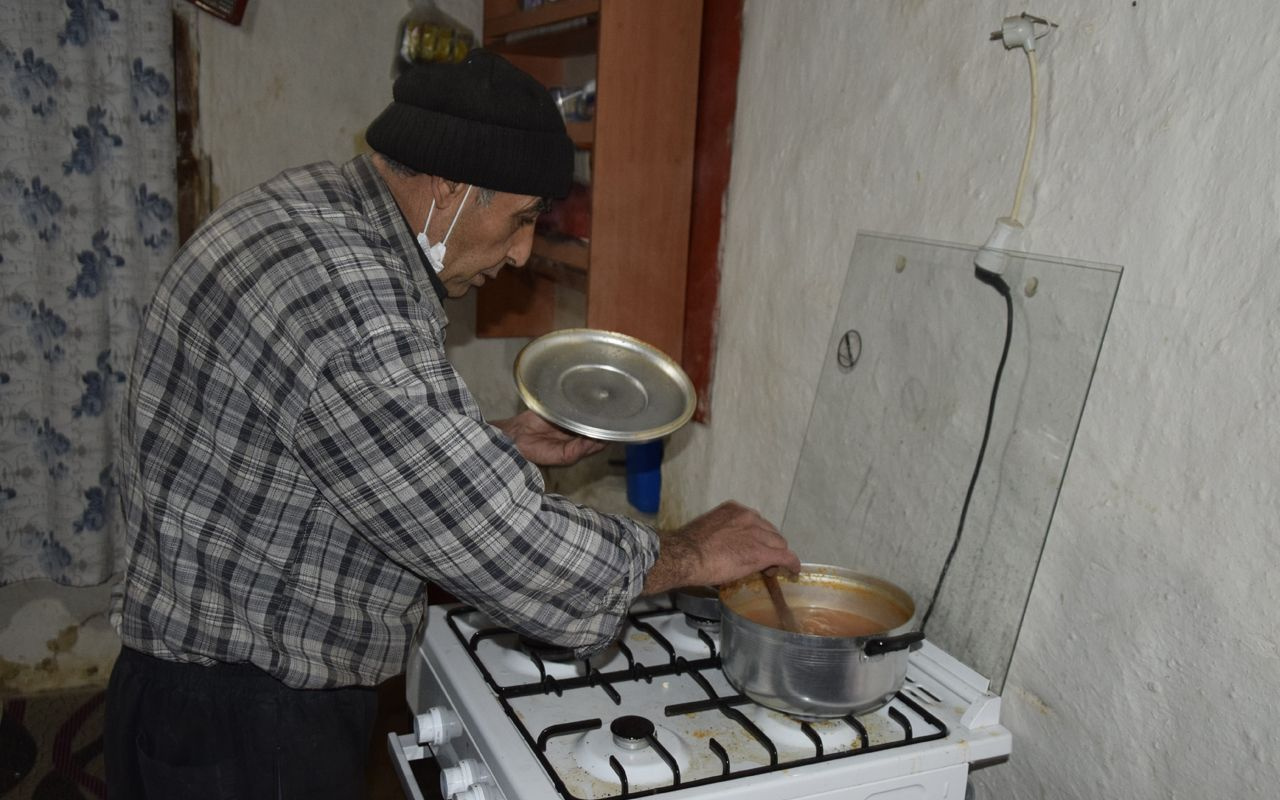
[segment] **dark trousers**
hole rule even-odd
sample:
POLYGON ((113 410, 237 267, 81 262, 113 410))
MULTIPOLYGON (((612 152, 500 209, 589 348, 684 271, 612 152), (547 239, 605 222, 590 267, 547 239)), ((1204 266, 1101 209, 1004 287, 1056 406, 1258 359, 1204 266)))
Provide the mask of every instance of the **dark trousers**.
POLYGON ((104 743, 109 800, 245 800, 329 798, 347 800, 364 797, 366 761, 376 713, 375 689, 294 690, 249 664, 202 666, 158 659, 125 647, 115 665, 108 686, 104 743))

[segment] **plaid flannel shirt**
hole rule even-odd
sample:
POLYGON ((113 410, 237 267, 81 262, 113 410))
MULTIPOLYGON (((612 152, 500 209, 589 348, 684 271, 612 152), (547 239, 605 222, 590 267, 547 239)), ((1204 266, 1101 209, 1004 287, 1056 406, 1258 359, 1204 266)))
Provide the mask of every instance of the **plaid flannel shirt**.
POLYGON ((657 534, 635 521, 596 513, 545 491, 541 474, 502 432, 488 424, 443 350, 446 318, 410 229, 368 156, 339 167, 325 163, 290 170, 224 204, 184 247, 158 287, 139 336, 123 429, 120 479, 127 524, 127 567, 113 604, 113 617, 125 645, 162 658, 200 663, 250 662, 298 689, 373 684, 399 672, 424 605, 424 581, 432 581, 525 635, 576 647, 583 656, 612 640, 657 553, 657 534))

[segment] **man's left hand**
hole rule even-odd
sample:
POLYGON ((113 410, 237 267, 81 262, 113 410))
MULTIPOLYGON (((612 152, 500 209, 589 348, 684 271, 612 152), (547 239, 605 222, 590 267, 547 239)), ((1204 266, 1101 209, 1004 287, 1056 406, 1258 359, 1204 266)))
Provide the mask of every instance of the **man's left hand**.
POLYGON ((604 442, 579 436, 559 428, 531 411, 525 411, 514 417, 490 422, 513 440, 521 454, 529 461, 540 466, 565 466, 573 464, 585 457, 601 451, 605 446, 604 442))

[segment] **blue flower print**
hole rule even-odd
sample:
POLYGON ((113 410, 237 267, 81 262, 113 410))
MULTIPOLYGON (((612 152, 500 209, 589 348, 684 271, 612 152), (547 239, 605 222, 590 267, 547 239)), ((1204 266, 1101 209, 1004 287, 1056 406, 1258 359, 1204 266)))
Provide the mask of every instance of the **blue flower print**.
POLYGON ((140 121, 151 126, 160 125, 168 119, 169 111, 164 102, 170 98, 171 84, 167 77, 154 68, 146 66, 141 58, 135 58, 132 65, 131 84, 131 94, 133 107, 140 121))
POLYGON ((5 512, 7 507, 11 501, 15 499, 17 495, 17 491, 12 487, 0 485, 0 513, 5 512))
POLYGON ((126 379, 125 373, 113 369, 109 361, 110 350, 101 352, 97 359, 97 370, 83 373, 82 379, 86 387, 78 403, 72 409, 75 419, 83 416, 96 417, 102 414, 106 406, 110 389, 115 385, 123 383, 126 379))
POLYGON ((73 522, 73 529, 77 533, 102 530, 106 525, 109 511, 108 496, 114 486, 112 478, 112 468, 109 464, 100 474, 99 485, 91 487, 84 492, 86 506, 79 520, 73 522))
POLYGON ((0 200, 5 200, 11 202, 18 202, 24 197, 24 193, 26 188, 23 180, 15 173, 11 170, 7 170, 0 171, 0 200))
POLYGON ((101 0, 66 0, 66 5, 70 10, 70 15, 62 32, 57 35, 59 44, 63 46, 69 44, 82 47, 97 35, 105 34, 109 23, 119 20, 119 14, 114 10, 106 8, 101 0))
POLYGON ((92 241, 92 250, 81 251, 77 257, 80 264, 80 270, 73 285, 67 288, 69 300, 79 297, 96 297, 105 285, 109 268, 121 268, 126 263, 123 257, 113 254, 106 244, 108 233, 105 229, 100 229, 94 235, 92 241))
POLYGON ((15 95, 24 103, 29 103, 32 110, 36 115, 43 117, 55 109, 57 104, 50 90, 58 84, 58 73, 52 64, 40 58, 35 57, 33 50, 29 48, 22 53, 22 60, 14 63, 14 74, 11 85, 15 95))
POLYGON ((168 225, 173 216, 174 210, 173 203, 158 194, 149 193, 145 183, 139 185, 134 199, 138 217, 138 232, 142 234, 144 243, 154 250, 161 250, 167 247, 173 239, 173 234, 168 225))
POLYGON ((28 226, 37 231, 38 238, 47 242, 51 242, 58 238, 61 230, 57 220, 62 211, 63 204, 59 195, 49 187, 45 186, 39 177, 31 179, 31 187, 22 189, 21 213, 28 226))
POLYGON ((10 301, 11 317, 26 320, 28 334, 37 347, 41 349, 46 360, 53 364, 59 361, 64 353, 63 349, 57 340, 67 332, 67 324, 63 319, 45 305, 43 299, 34 307, 27 300, 18 299, 10 301))
POLYGON ((49 536, 48 532, 42 531, 30 524, 26 524, 15 532, 14 540, 18 548, 24 551, 31 551, 39 548, 42 544, 49 536))
POLYGON ((38 555, 38 562, 45 575, 54 581, 58 581, 65 576, 67 569, 72 563, 72 556, 66 548, 50 536, 44 540, 38 555))
POLYGON ((85 175, 91 174, 96 168, 109 160, 113 148, 119 148, 123 143, 123 138, 109 131, 103 123, 106 116, 105 110, 98 106, 92 106, 87 110, 86 125, 74 127, 73 134, 76 142, 70 159, 63 163, 63 172, 68 175, 75 171, 85 175))
POLYGON ((46 416, 41 423, 34 425, 35 440, 33 446, 37 454, 48 467, 49 474, 55 478, 62 478, 67 472, 67 467, 61 460, 71 449, 71 444, 68 438, 53 427, 50 421, 46 416))
POLYGON ((101 487, 94 486, 85 491, 86 506, 79 520, 74 522, 73 526, 76 533, 82 533, 87 530, 92 531, 102 530, 106 522, 106 496, 101 487))

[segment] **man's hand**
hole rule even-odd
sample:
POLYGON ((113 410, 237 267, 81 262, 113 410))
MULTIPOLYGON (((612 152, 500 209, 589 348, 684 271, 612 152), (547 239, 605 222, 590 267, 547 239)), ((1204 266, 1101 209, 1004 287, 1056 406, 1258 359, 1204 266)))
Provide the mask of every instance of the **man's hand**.
POLYGON ((512 418, 490 422, 513 440, 521 454, 529 461, 540 466, 569 466, 587 456, 601 451, 605 446, 603 442, 579 436, 557 427, 531 411, 525 411, 512 418))
POLYGON ((734 580, 770 567, 779 567, 795 572, 800 571, 800 562, 775 527, 753 510, 734 502, 726 502, 677 531, 662 534, 659 555, 646 578, 643 594, 651 595, 690 585, 716 585, 734 580))

